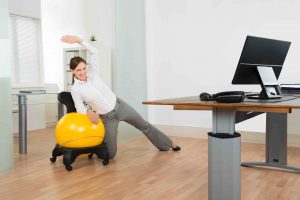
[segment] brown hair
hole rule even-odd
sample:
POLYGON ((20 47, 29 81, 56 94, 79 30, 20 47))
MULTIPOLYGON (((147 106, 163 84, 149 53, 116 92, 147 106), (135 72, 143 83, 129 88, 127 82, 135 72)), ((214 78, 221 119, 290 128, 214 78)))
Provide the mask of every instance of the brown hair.
POLYGON ((86 60, 85 60, 82 58, 78 56, 71 58, 70 61, 70 69, 73 70, 78 66, 78 64, 82 62, 86 64, 86 60))

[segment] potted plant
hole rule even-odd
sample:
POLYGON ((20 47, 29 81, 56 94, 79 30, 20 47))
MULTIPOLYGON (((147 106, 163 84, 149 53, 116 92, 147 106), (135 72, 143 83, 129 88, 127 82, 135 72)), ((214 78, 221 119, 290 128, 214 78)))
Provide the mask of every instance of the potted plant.
POLYGON ((93 42, 97 41, 96 40, 96 36, 92 34, 90 37, 90 41, 93 42))

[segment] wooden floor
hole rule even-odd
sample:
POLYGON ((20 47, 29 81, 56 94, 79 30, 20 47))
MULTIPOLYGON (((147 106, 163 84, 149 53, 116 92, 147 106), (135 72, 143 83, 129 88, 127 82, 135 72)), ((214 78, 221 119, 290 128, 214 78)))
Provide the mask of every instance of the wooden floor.
MULTIPOLYGON (((40 200, 49 199, 53 200, 68 199, 91 200, 89 199, 106 200, 164 200, 168 199, 177 200, 207 200, 207 181, 208 177, 207 168, 207 140, 177 137, 173 139, 182 146, 182 150, 178 152, 158 152, 145 138, 126 141, 120 144, 117 156, 108 166, 103 166, 100 158, 89 159, 85 156, 79 157, 73 165, 73 172, 66 171, 60 157, 54 164, 48 161, 55 143, 53 132, 53 128, 32 132, 28 139, 28 155, 19 157, 16 139, 15 144, 15 165, 13 170, 0 174, 0 199, 7 200, 40 200)), ((262 199, 273 200, 277 199, 286 200, 300 200, 300 174, 273 169, 255 168, 241 168, 241 184, 242 200, 251 200, 262 199)), ((242 161, 264 161, 264 145, 242 143, 242 161)), ((288 148, 289 162, 300 167, 300 148, 288 148)))

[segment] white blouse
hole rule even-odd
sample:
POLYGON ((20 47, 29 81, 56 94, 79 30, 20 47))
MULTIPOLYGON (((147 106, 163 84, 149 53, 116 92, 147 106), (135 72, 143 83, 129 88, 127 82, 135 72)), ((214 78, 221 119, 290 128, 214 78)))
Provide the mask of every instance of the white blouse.
POLYGON ((89 54, 89 61, 87 67, 88 72, 87 73, 87 81, 80 81, 74 77, 74 84, 72 85, 71 92, 72 97, 75 104, 76 109, 78 113, 87 114, 87 109, 84 103, 85 103, 94 111, 98 114, 105 114, 113 110, 115 106, 116 102, 116 96, 106 84, 101 80, 98 66, 96 62, 96 57, 97 49, 91 45, 84 41, 80 44, 85 48, 86 48, 89 54))

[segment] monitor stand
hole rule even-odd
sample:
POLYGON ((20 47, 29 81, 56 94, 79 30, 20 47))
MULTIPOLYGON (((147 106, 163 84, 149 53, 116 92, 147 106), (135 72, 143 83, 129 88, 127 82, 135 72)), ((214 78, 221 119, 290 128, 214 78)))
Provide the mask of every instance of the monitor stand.
POLYGON ((259 95, 260 96, 252 96, 247 98, 256 99, 277 99, 282 97, 282 94, 280 86, 277 81, 277 79, 274 72, 272 67, 268 66, 257 66, 257 70, 260 83, 262 90, 259 95))

